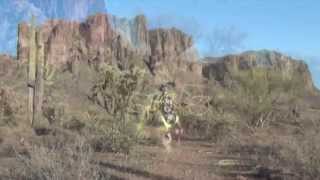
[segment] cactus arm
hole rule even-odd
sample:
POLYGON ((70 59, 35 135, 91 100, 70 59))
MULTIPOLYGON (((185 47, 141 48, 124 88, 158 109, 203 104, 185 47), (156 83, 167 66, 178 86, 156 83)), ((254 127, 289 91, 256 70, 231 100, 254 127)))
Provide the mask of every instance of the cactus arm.
POLYGON ((42 111, 43 100, 44 88, 44 77, 43 79, 44 73, 44 46, 42 38, 41 30, 37 29, 39 30, 36 33, 36 47, 37 51, 36 58, 36 70, 35 89, 35 117, 34 117, 37 122, 39 122, 41 121, 42 111))
POLYGON ((29 91, 28 104, 28 119, 30 122, 32 127, 33 124, 34 118, 34 100, 35 88, 36 68, 36 45, 35 38, 36 34, 35 23, 35 18, 36 17, 32 16, 30 27, 29 38, 29 46, 28 65, 28 87, 29 91))

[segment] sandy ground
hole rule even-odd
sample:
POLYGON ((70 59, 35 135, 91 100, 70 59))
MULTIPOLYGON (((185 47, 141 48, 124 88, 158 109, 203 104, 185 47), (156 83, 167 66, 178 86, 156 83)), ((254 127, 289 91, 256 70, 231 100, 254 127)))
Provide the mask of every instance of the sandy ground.
POLYGON ((252 175, 248 176, 248 174, 253 174, 252 167, 243 167, 236 170, 227 166, 218 166, 223 162, 231 161, 233 162, 237 162, 245 159, 235 156, 225 155, 219 148, 215 148, 215 145, 206 142, 192 141, 184 141, 179 144, 173 144, 172 152, 168 153, 162 146, 137 146, 131 154, 132 155, 127 156, 119 154, 97 154, 96 159, 109 173, 121 179, 144 180, 149 180, 153 179, 158 180, 207 180, 209 179, 220 180, 239 179, 237 180, 264 179, 268 179, 263 177, 253 177, 252 175))

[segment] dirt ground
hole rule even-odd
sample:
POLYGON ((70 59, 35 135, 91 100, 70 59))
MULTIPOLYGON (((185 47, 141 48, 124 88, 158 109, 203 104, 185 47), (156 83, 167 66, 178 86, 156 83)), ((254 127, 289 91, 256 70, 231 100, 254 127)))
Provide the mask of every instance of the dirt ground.
POLYGON ((182 141, 180 144, 174 143, 171 152, 167 152, 162 146, 137 146, 132 153, 128 156, 112 154, 96 154, 96 160, 100 162, 101 166, 107 170, 111 174, 120 179, 145 180, 153 179, 160 180, 209 180, 207 179, 222 180, 251 180, 255 179, 259 180, 268 179, 277 179, 276 177, 272 178, 274 175, 263 175, 257 168, 253 160, 238 156, 239 155, 226 155, 223 150, 208 142, 194 141, 182 141))
MULTIPOLYGON (((205 141, 195 140, 182 140, 181 143, 173 142, 171 152, 166 151, 166 149, 160 145, 138 145, 133 148, 129 155, 118 153, 94 153, 93 163, 97 163, 103 171, 110 175, 110 179, 119 180, 206 180, 210 179, 217 180, 288 180, 293 178, 285 178, 278 176, 280 172, 273 172, 267 169, 261 169, 258 162, 250 156, 245 156, 235 153, 226 152, 222 146, 205 141)), ((22 137, 12 135, 7 139, 0 139, 0 180, 4 180, 8 179, 9 170, 14 171, 13 167, 19 166, 16 158, 16 154, 27 154, 27 148, 26 143, 22 137)), ((37 137, 37 141, 47 137, 37 137)), ((36 137, 28 137, 26 133, 25 138, 31 139, 36 137)))

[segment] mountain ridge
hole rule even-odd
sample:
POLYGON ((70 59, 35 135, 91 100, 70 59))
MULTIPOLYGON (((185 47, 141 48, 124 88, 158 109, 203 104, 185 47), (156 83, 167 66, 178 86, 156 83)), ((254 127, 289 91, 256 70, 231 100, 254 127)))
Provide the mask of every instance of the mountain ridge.
MULTIPOLYGON (((211 79, 211 75, 216 76, 213 78, 223 84, 222 79, 229 74, 228 69, 231 64, 241 70, 258 67, 264 67, 276 69, 282 71, 287 76, 292 76, 294 72, 300 73, 307 91, 313 93, 317 91, 315 87, 307 64, 300 60, 295 59, 276 51, 265 50, 253 51, 248 51, 238 54, 232 54, 221 57, 208 57, 201 60, 196 50, 191 36, 176 28, 164 28, 148 29, 147 17, 139 15, 131 19, 119 18, 110 14, 98 13, 98 14, 89 16, 85 21, 63 20, 51 20, 47 21, 40 26, 41 32, 45 40, 46 52, 47 61, 51 64, 55 64, 59 66, 68 63, 77 63, 76 61, 84 61, 98 65, 105 62, 110 63, 116 63, 121 66, 128 63, 131 59, 138 58, 146 64, 154 75, 168 66, 175 67, 171 73, 174 73, 178 69, 198 76, 202 73, 203 78, 211 79), (190 71, 191 66, 197 66, 196 71, 190 71)), ((18 31, 18 40, 17 59, 26 63, 28 55, 28 37, 29 25, 25 22, 19 24, 18 31)), ((197 78, 197 81, 202 78, 197 78)))

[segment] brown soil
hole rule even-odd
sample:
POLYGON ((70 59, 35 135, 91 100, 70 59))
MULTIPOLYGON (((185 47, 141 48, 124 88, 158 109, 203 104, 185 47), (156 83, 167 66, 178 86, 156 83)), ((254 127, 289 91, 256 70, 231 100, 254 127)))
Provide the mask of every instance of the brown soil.
MULTIPOLYGON (((241 155, 237 152, 229 153, 220 145, 210 143, 205 141, 193 140, 184 140, 179 144, 174 141, 171 152, 167 152, 164 147, 153 145, 139 145, 134 147, 129 155, 112 153, 95 153, 93 163, 98 163, 104 172, 111 175, 111 179, 130 180, 203 180, 211 179, 216 180, 275 180, 280 179, 281 172, 260 168, 259 163, 254 160, 251 155, 241 155)), ((15 157, 17 153, 28 156, 28 143, 27 139, 31 139, 38 142, 49 141, 51 137, 41 136, 28 136, 29 132, 20 136, 13 134, 4 137, 0 144, 0 179, 8 179, 9 170, 22 165, 18 163, 15 157)))
POLYGON ((101 166, 105 168, 109 173, 118 177, 121 179, 144 180, 150 179, 163 180, 209 180, 207 179, 222 180, 252 180, 274 179, 272 173, 263 176, 254 163, 250 159, 233 155, 226 155, 221 149, 210 143, 198 141, 183 141, 180 145, 174 144, 171 152, 169 154, 163 147, 157 146, 137 146, 131 154, 127 156, 123 155, 109 154, 102 153, 96 155, 96 160, 100 162, 101 166), (230 164, 222 164, 227 161, 232 163, 230 164))

